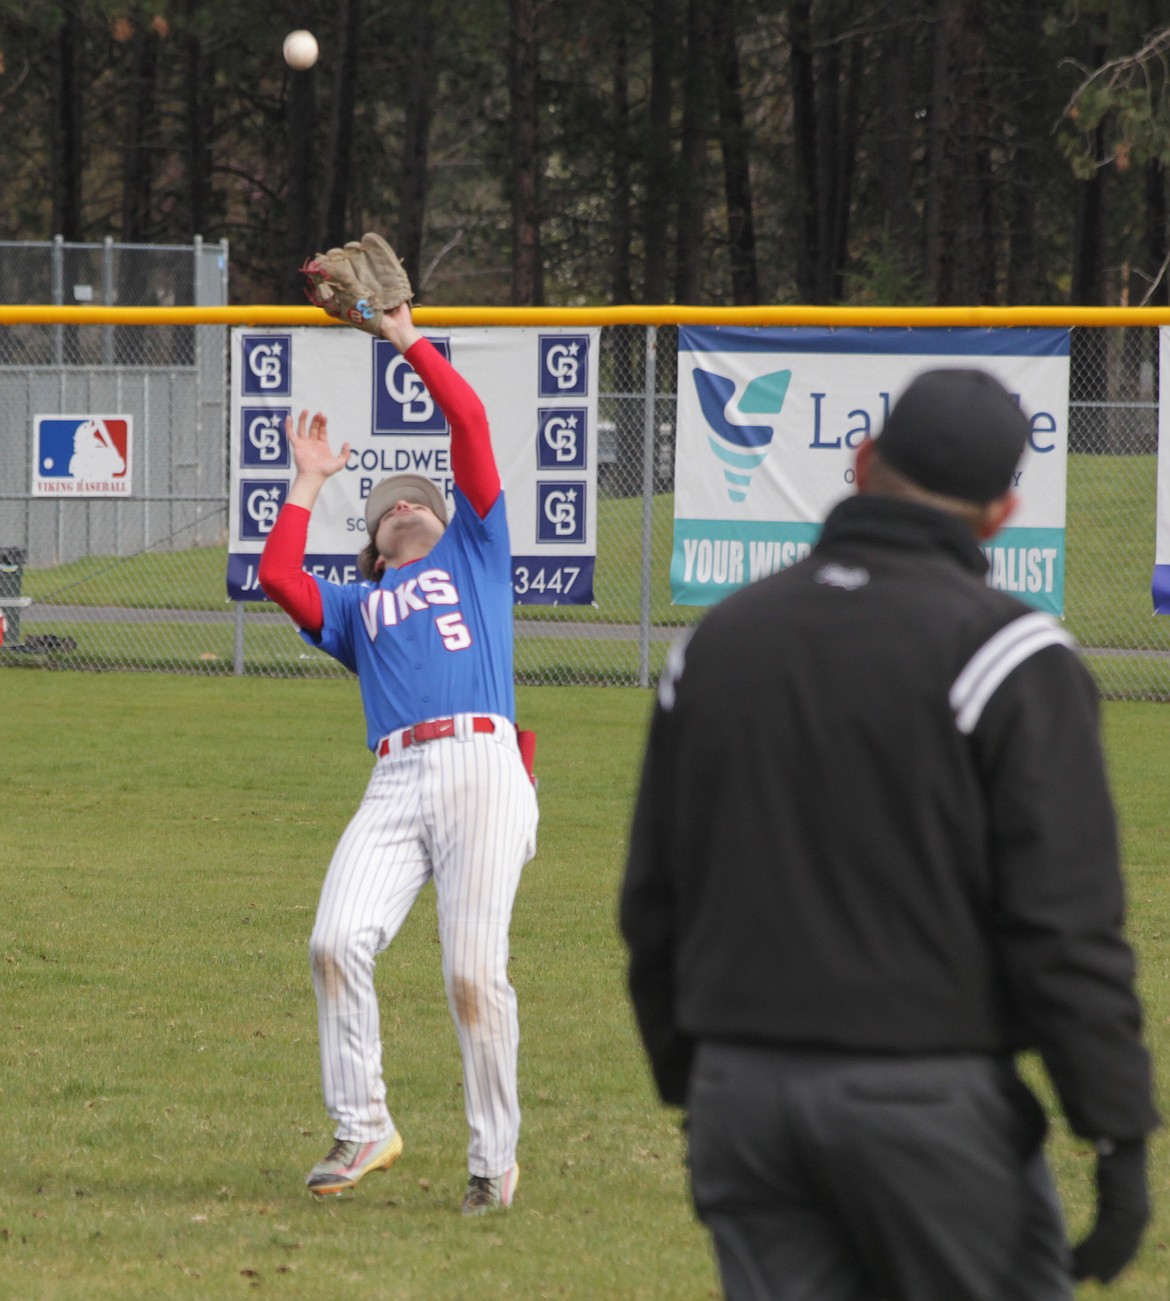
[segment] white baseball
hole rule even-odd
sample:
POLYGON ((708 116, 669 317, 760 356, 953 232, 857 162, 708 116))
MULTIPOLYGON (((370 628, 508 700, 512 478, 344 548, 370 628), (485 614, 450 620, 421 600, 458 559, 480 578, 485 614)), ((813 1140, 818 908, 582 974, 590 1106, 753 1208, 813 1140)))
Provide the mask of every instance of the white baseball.
POLYGON ((297 29, 288 34, 283 43, 283 56, 287 64, 296 71, 304 71, 312 67, 317 60, 319 52, 318 42, 311 32, 303 29, 297 29))

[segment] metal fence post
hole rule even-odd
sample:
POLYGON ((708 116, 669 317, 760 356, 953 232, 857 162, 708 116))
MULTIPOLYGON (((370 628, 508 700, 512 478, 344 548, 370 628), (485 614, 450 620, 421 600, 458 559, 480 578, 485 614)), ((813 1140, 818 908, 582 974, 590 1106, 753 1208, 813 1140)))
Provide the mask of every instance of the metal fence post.
POLYGON ((646 329, 644 380, 644 430, 642 496, 641 575, 638 684, 643 687, 650 686, 649 672, 652 592, 651 575, 654 491, 654 460, 656 423, 657 358, 656 353, 657 327, 649 324, 646 329))
MULTIPOLYGON (((115 307, 114 257, 114 242, 112 236, 106 236, 103 243, 102 262, 102 301, 105 306, 115 307)), ((113 366, 115 360, 114 337, 114 326, 108 324, 102 327, 102 365, 113 366)))
POLYGON ((238 676, 245 674, 245 603, 237 600, 234 604, 233 668, 234 674, 238 676))
MULTIPOLYGON (((64 242, 63 235, 54 235, 51 257, 51 299, 54 306, 64 305, 64 277, 63 256, 64 242)), ((52 338, 52 346, 53 364, 58 367, 63 366, 63 350, 64 326, 59 322, 53 325, 52 338)))

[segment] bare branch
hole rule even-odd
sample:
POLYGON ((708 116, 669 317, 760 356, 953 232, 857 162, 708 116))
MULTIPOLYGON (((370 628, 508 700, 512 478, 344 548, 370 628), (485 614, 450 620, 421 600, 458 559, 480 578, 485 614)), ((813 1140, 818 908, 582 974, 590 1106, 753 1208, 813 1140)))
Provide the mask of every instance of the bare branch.
POLYGON ((1149 65, 1156 61, 1162 64, 1165 73, 1165 59, 1170 50, 1170 26, 1153 33, 1135 53, 1111 59, 1100 67, 1088 73, 1069 98, 1057 121, 1057 127, 1062 120, 1074 118, 1077 104, 1090 87, 1103 79, 1110 90, 1136 73, 1140 73, 1146 81, 1148 93, 1152 93, 1149 65))
POLYGON ((1169 249, 1157 273, 1150 283, 1148 288, 1138 305, 1143 307, 1147 305, 1153 294, 1164 278, 1170 266, 1170 251, 1169 249))

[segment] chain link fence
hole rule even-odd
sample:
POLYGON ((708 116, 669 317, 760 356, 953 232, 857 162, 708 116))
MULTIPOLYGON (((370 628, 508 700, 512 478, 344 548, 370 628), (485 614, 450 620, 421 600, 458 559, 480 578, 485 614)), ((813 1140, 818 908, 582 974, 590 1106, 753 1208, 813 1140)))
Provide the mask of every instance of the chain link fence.
MULTIPOLYGON (((332 660, 306 646, 283 614, 267 603, 229 603, 225 583, 228 518, 226 328, 187 327, 185 337, 147 327, 74 326, 75 340, 53 338, 57 325, 0 330, 0 421, 7 451, 0 469, 0 610, 8 619, 0 666, 317 677, 345 674, 332 660), (36 411, 130 411, 145 434, 133 500, 46 500, 29 495, 29 430, 36 411), (135 332, 123 346, 107 333, 114 328, 135 332)), ((628 325, 602 330, 598 452, 597 553, 594 606, 528 606, 516 608, 516 676, 520 684, 648 684, 656 680, 672 639, 703 610, 671 605, 669 576, 672 541, 677 330, 628 325)), ((1154 556, 1157 455, 1157 330, 1135 328, 1073 330, 1066 561, 1066 618, 1106 696, 1170 700, 1170 622, 1152 615, 1150 581, 1154 556)))

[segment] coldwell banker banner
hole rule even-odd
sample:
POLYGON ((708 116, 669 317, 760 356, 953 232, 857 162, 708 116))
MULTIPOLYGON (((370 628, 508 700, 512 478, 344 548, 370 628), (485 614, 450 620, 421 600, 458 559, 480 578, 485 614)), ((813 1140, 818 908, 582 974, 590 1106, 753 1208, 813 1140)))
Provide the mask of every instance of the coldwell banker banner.
MULTIPOLYGON (((373 486, 387 475, 407 471, 432 478, 454 510, 449 427, 414 370, 391 343, 350 329, 309 327, 281 331, 233 329, 231 438, 232 480, 227 588, 231 600, 262 600, 257 581, 258 559, 295 474, 284 419, 305 409, 327 415, 331 446, 352 445, 346 468, 326 482, 311 516, 305 563, 307 571, 340 583, 357 580, 356 556, 366 543, 364 504, 373 486)), ((596 538, 596 426, 598 371, 598 330, 470 329, 425 332, 478 393, 487 411, 496 458, 505 492, 513 557, 514 600, 521 604, 580 604, 592 602, 596 538)))
POLYGON ((1019 401, 1031 424, 1030 442, 1015 476, 1020 505, 1009 526, 984 548, 990 564, 988 582, 1049 613, 1063 613, 1064 587, 1069 336, 1066 330, 739 328, 679 328, 675 525, 671 571, 672 601, 682 605, 709 605, 744 584, 791 565, 808 554, 832 505, 853 491, 853 465, 858 444, 879 433, 893 401, 917 373, 939 367, 979 367, 998 377, 1019 401))

